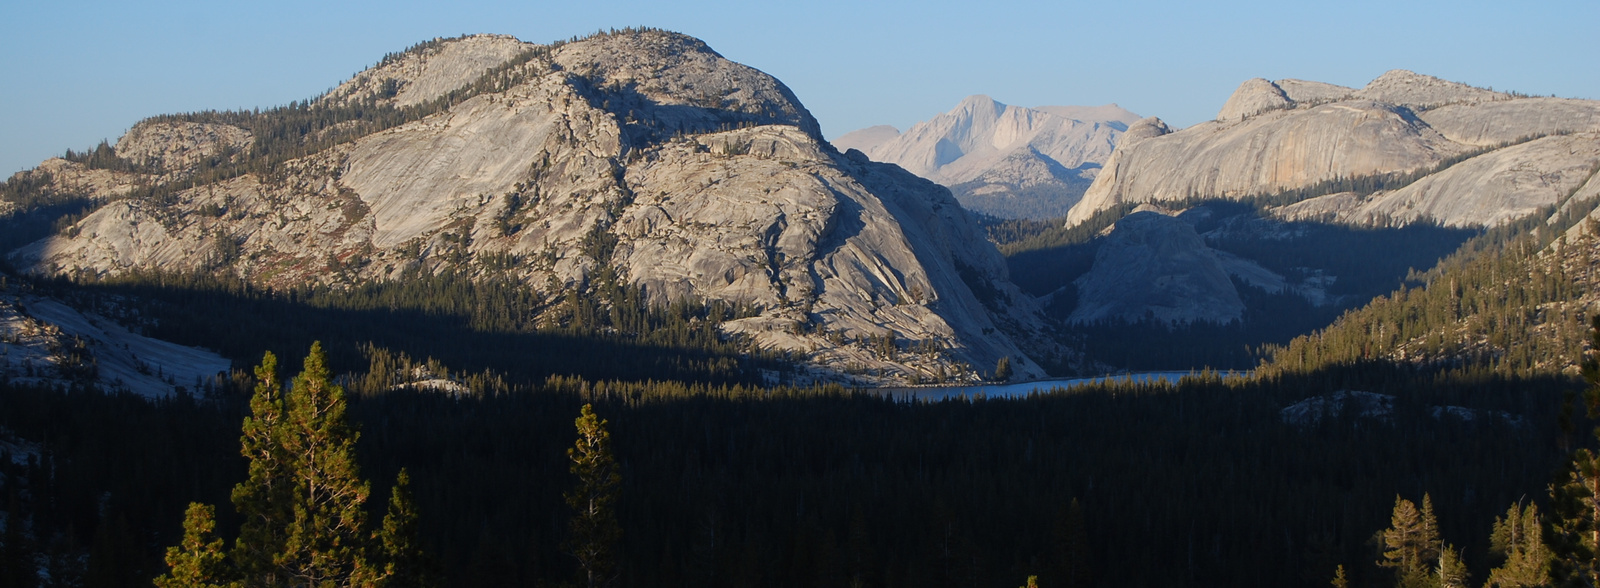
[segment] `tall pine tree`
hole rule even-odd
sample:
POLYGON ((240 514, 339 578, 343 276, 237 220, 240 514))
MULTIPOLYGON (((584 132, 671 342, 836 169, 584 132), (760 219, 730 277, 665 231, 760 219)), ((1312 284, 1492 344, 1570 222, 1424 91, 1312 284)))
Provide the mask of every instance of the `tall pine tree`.
POLYGON ((314 343, 299 375, 294 380, 285 407, 282 433, 278 438, 291 466, 289 507, 293 515, 286 532, 282 550, 273 557, 274 566, 295 584, 315 585, 355 585, 377 581, 382 571, 369 562, 365 537, 366 515, 365 506, 371 487, 360 475, 353 448, 359 436, 347 422, 345 394, 341 386, 333 384, 320 343, 314 343))
POLYGON ((1391 527, 1381 532, 1384 547, 1383 560, 1378 562, 1378 566, 1394 568, 1398 587, 1420 587, 1437 585, 1438 566, 1442 548, 1437 530, 1437 521, 1432 511, 1431 498, 1424 494, 1423 509, 1419 511, 1414 503, 1398 496, 1391 517, 1391 527))
POLYGON ((1550 551, 1545 544, 1536 505, 1530 503, 1520 509, 1514 503, 1503 517, 1496 517, 1491 538, 1490 557, 1501 560, 1500 566, 1491 571, 1485 586, 1499 588, 1527 588, 1550 585, 1550 551))
POLYGON ((250 403, 251 414, 242 422, 241 453, 249 461, 247 479, 232 490, 232 502, 243 520, 231 556, 250 587, 278 587, 284 580, 275 560, 287 540, 288 521, 293 519, 292 498, 293 458, 284 451, 284 398, 275 355, 268 351, 255 369, 256 385, 250 403))
POLYGON ((575 486, 564 496, 573 513, 567 545, 568 552, 579 562, 579 583, 588 588, 596 588, 613 585, 617 579, 616 568, 617 550, 621 537, 621 529, 616 519, 615 508, 621 477, 610 447, 610 435, 606 428, 608 422, 597 418, 590 404, 585 404, 576 423, 578 436, 575 446, 567 451, 571 464, 571 473, 577 478, 575 486))
POLYGON ((231 498, 243 520, 232 550, 222 556, 222 539, 215 539, 211 506, 191 505, 185 523, 184 544, 168 550, 169 573, 158 580, 163 588, 228 586, 269 587, 405 587, 426 585, 424 556, 416 540, 416 514, 409 495, 409 476, 402 470, 390 500, 389 509, 379 529, 368 529, 365 507, 371 485, 361 477, 354 453, 359 435, 348 422, 344 389, 333 383, 320 342, 314 343, 301 371, 286 396, 278 379, 276 357, 268 352, 256 370, 257 384, 251 403, 251 415, 243 421, 240 450, 249 461, 247 480, 235 487, 231 498))

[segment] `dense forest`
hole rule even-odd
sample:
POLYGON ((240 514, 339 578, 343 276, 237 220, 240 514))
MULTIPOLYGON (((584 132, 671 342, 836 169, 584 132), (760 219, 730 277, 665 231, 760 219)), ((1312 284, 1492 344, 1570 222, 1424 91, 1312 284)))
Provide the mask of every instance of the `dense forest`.
MULTIPOLYGON (((585 403, 607 421, 619 470, 617 586, 742 585, 1013 586, 1036 574, 1041 586, 1124 585, 1325 585, 1339 564, 1362 585, 1380 585, 1388 576, 1368 539, 1385 526, 1396 493, 1431 496, 1442 533, 1461 547, 1476 577, 1486 577, 1491 523, 1510 505, 1540 492, 1573 441, 1557 424, 1563 398, 1576 389, 1570 378, 1510 379, 1453 372, 1429 374, 1379 365, 1252 380, 1200 377, 1175 386, 1115 384, 1006 400, 896 401, 865 392, 670 383, 599 382, 558 376, 530 386, 454 376, 434 362, 432 370, 467 386, 466 391, 394 386, 395 377, 431 363, 369 348, 369 367, 337 378, 348 387, 361 469, 377 481, 368 517, 378 519, 388 487, 402 468, 409 472, 423 545, 436 560, 445 585, 552 585, 575 578, 579 568, 567 549, 572 511, 561 498, 575 483, 564 451, 574 443, 573 421, 585 403), (1284 418, 1284 407, 1345 388, 1395 395, 1393 414, 1379 419, 1344 410, 1309 423, 1284 418), (1509 416, 1472 419, 1431 410, 1438 405, 1509 416)), ((163 548, 177 544, 186 503, 228 505, 229 489, 247 478, 237 442, 254 379, 241 371, 200 398, 184 396, 156 402, 83 390, 62 391, 0 387, 0 419, 14 456, 3 462, 5 490, 34 533, 9 545, 5 562, 36 557, 59 578, 82 578, 86 585, 136 585, 163 572, 163 548)), ((218 507, 219 536, 234 537, 242 521, 218 507)))

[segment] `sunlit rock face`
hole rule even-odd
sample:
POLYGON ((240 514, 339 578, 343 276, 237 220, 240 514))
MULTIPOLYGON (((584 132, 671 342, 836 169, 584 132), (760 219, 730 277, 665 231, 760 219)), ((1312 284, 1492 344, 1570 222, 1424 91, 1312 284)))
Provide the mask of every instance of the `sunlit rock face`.
MULTIPOLYGON (((436 114, 289 161, 270 173, 245 175, 184 190, 163 202, 114 197, 66 231, 10 253, 10 260, 34 273, 114 275, 138 269, 221 272, 267 286, 397 280, 416 272, 509 273, 551 296, 584 284, 606 265, 658 304, 686 298, 752 304, 758 315, 723 324, 727 334, 750 336, 759 347, 795 351, 827 375, 849 370, 868 379, 904 380, 944 374, 973 374, 1007 356, 1022 378, 1044 375, 1017 341, 1039 341, 1040 310, 1009 282, 1003 260, 947 189, 891 166, 840 153, 821 139, 818 124, 782 83, 758 70, 726 60, 696 39, 665 31, 613 33, 557 46, 530 45, 508 37, 476 36, 427 44, 363 72, 310 107, 360 101, 416 106, 478 83, 468 71, 516 74, 517 84, 501 90, 483 91, 436 114), (868 336, 892 337, 903 350, 890 353, 863 344, 868 336), (615 242, 597 259, 596 235, 615 242)), ((251 140, 237 129, 143 126, 121 141, 117 150, 179 168, 196 159, 185 155, 235 149, 251 140)))
POLYGON ((1072 225, 1120 203, 1178 201, 1199 198, 1249 198, 1362 177, 1436 174, 1388 192, 1327 195, 1327 200, 1284 211, 1302 218, 1313 209, 1319 217, 1355 224, 1384 225, 1433 222, 1448 226, 1492 226, 1558 203, 1589 177, 1600 135, 1600 101, 1518 97, 1401 70, 1387 72, 1360 90, 1297 80, 1250 80, 1240 85, 1216 119, 1174 132, 1131 129, 1084 196, 1067 217, 1072 225))

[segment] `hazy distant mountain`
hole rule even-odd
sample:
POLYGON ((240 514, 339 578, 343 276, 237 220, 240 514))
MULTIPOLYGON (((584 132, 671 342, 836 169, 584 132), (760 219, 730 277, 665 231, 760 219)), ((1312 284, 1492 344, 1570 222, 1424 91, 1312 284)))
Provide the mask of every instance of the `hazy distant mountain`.
POLYGON ((858 148, 875 161, 894 163, 913 173, 950 187, 958 200, 970 210, 1007 218, 1049 218, 1061 216, 1079 200, 1104 162, 1113 153, 1119 135, 1140 117, 1113 104, 1101 106, 1048 106, 1033 108, 1010 106, 981 95, 966 98, 953 110, 917 124, 904 133, 893 133, 893 127, 879 126, 848 133, 833 142, 840 149, 858 148))
POLYGON ((830 141, 838 150, 843 151, 854 149, 867 153, 876 147, 897 137, 901 133, 895 127, 888 125, 877 125, 848 133, 830 141))

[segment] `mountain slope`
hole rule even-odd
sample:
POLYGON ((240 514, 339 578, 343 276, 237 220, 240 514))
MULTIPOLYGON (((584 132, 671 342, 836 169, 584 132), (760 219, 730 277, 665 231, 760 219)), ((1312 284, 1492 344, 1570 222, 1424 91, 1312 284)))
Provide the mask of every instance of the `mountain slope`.
MULTIPOLYGON (((362 80, 459 96, 465 87, 476 93, 434 113, 251 173, 140 198, 114 198, 64 231, 9 254, 12 262, 37 274, 115 276, 138 270, 217 273, 276 288, 305 283, 346 285, 448 271, 477 275, 506 270, 553 302, 572 292, 592 293, 614 277, 659 306, 681 300, 720 300, 753 307, 756 315, 723 324, 728 335, 748 335, 756 347, 796 352, 829 375, 849 371, 860 377, 915 380, 982 369, 1009 355, 1023 378, 1044 375, 1007 333, 1037 339, 1038 309, 1007 280, 1004 262, 947 190, 888 166, 842 156, 821 141, 817 123, 781 83, 757 70, 728 61, 692 37, 651 30, 626 31, 553 46, 516 45, 523 51, 493 67, 490 77, 445 90, 460 79, 438 81, 427 64, 402 69, 413 57, 391 58, 308 108, 336 109, 335 98, 382 103, 404 94, 362 94, 362 80)), ((514 46, 502 38, 469 37, 423 46, 420 58, 457 60, 468 54, 504 55, 514 46)))
MULTIPOLYGON (((1418 178, 1466 161, 1480 170, 1498 169, 1523 178, 1545 178, 1547 189, 1531 189, 1525 180, 1512 180, 1515 198, 1503 198, 1508 185, 1489 181, 1437 181, 1425 203, 1409 193, 1391 196, 1388 204, 1373 205, 1358 216, 1340 207, 1343 220, 1371 224, 1404 224, 1426 217, 1449 226, 1482 226, 1501 223, 1538 207, 1554 204, 1575 186, 1565 169, 1584 166, 1600 137, 1600 101, 1518 97, 1395 69, 1358 90, 1296 80, 1249 80, 1241 85, 1213 121, 1138 141, 1125 141, 1068 216, 1071 225, 1117 204, 1207 198, 1240 199, 1291 191, 1335 193, 1327 188, 1371 178, 1390 178, 1381 189, 1393 191, 1418 178), (1519 144, 1543 136, 1573 134, 1571 138, 1525 146, 1519 144), (1563 147, 1571 152, 1550 160, 1563 147)), ((1376 190, 1368 189, 1356 196, 1371 197, 1376 190)))
POLYGON ((1121 132, 1140 117, 1112 104, 1096 107, 1056 106, 1029 108, 1006 105, 985 96, 970 96, 954 109, 892 136, 884 129, 873 127, 841 136, 835 144, 844 149, 857 146, 873 160, 897 164, 917 175, 951 187, 959 201, 972 210, 1008 218, 1047 218, 1061 216, 1088 186, 1100 164, 1109 157, 1121 132))

